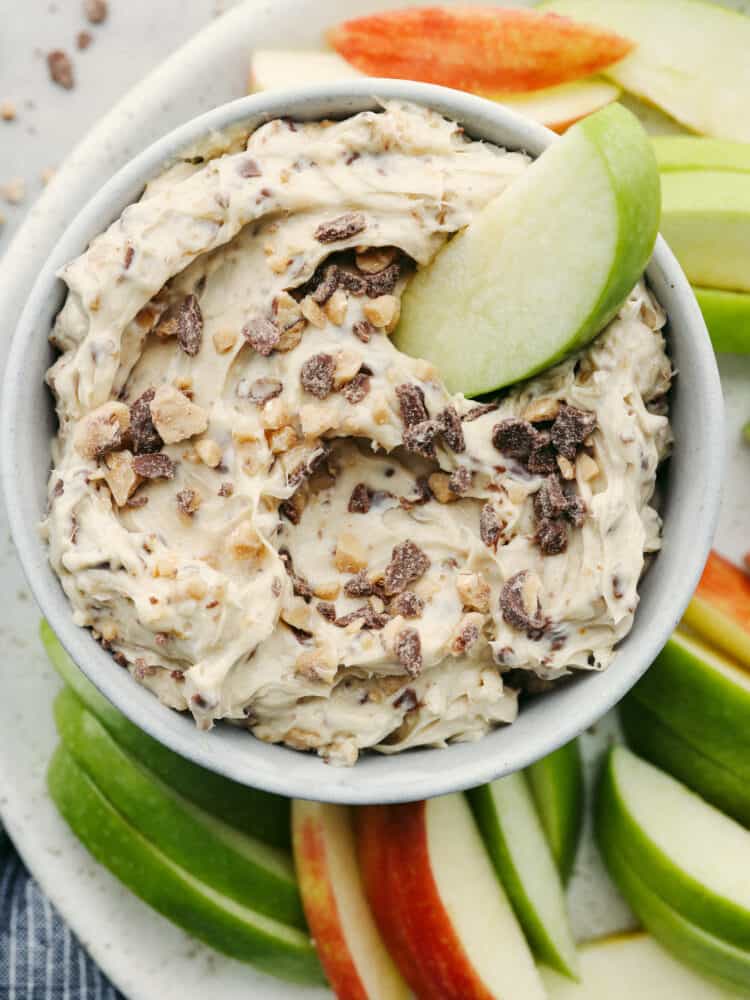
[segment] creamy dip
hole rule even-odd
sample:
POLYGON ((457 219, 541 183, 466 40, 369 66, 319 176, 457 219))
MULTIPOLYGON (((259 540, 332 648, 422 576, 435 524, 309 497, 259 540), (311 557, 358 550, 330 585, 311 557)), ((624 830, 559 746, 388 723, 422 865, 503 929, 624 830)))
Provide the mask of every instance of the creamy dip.
POLYGON ((576 670, 604 670, 632 624, 645 557, 660 545, 660 519, 652 504, 657 468, 671 441, 665 404, 671 375, 662 335, 663 312, 640 283, 614 321, 588 348, 488 405, 449 395, 433 367, 396 350, 390 339, 408 277, 526 168, 528 157, 466 138, 459 126, 414 105, 393 103, 337 123, 270 122, 251 134, 213 137, 211 149, 171 167, 60 275, 70 290, 51 337, 62 353, 48 374, 59 416, 45 530, 51 557, 75 615, 134 677, 175 709, 191 711, 202 729, 223 718, 241 723, 261 739, 314 750, 333 763, 353 763, 363 747, 391 753, 415 745, 478 739, 495 725, 514 721, 519 692, 535 690, 576 670))

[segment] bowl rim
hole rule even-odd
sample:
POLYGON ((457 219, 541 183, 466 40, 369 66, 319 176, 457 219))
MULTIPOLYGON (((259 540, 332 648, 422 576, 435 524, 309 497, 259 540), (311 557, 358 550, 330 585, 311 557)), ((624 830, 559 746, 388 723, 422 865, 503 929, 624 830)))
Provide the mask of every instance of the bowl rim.
POLYGON ((29 504, 30 486, 15 471, 23 468, 23 426, 17 420, 24 383, 25 347, 38 334, 40 318, 64 289, 56 272, 136 198, 146 181, 159 173, 174 157, 208 134, 257 118, 255 126, 277 117, 344 117, 388 100, 406 100, 429 107, 458 122, 472 120, 467 132, 481 139, 487 130, 502 130, 513 137, 507 146, 539 155, 555 137, 552 132, 495 102, 446 88, 406 81, 366 78, 245 96, 201 114, 161 137, 119 169, 73 218, 39 272, 14 333, 4 376, 0 437, 4 491, 12 537, 32 593, 61 643, 86 676, 129 719, 164 745, 202 766, 240 782, 282 795, 351 804, 408 801, 470 788, 524 767, 575 737, 613 707, 646 670, 680 618, 703 569, 718 516, 724 454, 723 405, 716 361, 700 310, 683 272, 660 236, 647 275, 654 271, 668 296, 673 296, 681 314, 681 337, 687 334, 695 354, 695 377, 703 395, 703 438, 698 442, 703 471, 694 490, 690 552, 659 553, 661 563, 676 559, 669 596, 662 598, 659 621, 637 614, 631 635, 638 629, 640 645, 627 670, 615 668, 622 652, 606 672, 582 675, 566 689, 590 687, 590 695, 571 699, 562 688, 541 699, 550 706, 555 699, 569 710, 546 720, 546 732, 535 732, 533 722, 520 723, 535 707, 528 704, 512 727, 497 728, 477 743, 454 744, 438 752, 429 747, 395 755, 367 754, 352 768, 332 768, 311 755, 248 738, 247 734, 226 725, 201 734, 192 721, 166 707, 122 670, 114 669, 111 657, 98 646, 89 631, 74 624, 70 606, 51 567, 38 530, 38 508, 29 504), (508 753, 497 735, 521 729, 527 739, 508 753))

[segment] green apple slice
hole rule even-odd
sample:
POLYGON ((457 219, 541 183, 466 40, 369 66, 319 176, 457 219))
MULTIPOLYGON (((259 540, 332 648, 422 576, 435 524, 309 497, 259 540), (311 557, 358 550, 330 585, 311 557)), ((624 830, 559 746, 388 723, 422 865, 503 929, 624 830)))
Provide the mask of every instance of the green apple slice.
POLYGON ((48 785, 51 796, 67 823, 91 854, 145 902, 188 932, 224 954, 251 964, 277 977, 300 983, 320 983, 324 981, 313 945, 307 934, 247 908, 211 888, 162 853, 125 820, 62 745, 52 758, 48 772, 48 785))
POLYGON ((694 286, 694 292, 700 306, 715 350, 719 352, 749 354, 750 350, 750 293, 736 292, 694 286))
POLYGON ((212 816, 169 788, 121 748, 97 719, 87 711, 70 689, 64 689, 55 700, 55 719, 66 749, 99 787, 122 816, 161 851, 207 885, 253 910, 294 926, 306 927, 291 858, 288 854, 243 834, 212 816))
POLYGON ((651 144, 638 120, 619 104, 613 104, 585 118, 552 144, 512 185, 490 203, 440 251, 432 263, 414 277, 403 298, 401 320, 394 336, 396 345, 405 352, 436 364, 450 391, 476 395, 516 382, 545 368, 590 341, 610 321, 645 268, 653 248, 659 222, 659 177, 651 144))
POLYGON ((750 116, 747 112, 747 96, 750 91, 750 19, 713 3, 690 0, 556 0, 542 5, 544 9, 616 31, 637 44, 627 57, 607 68, 605 74, 627 90, 655 105, 693 131, 723 139, 750 141, 750 116))
POLYGON ((534 802, 562 880, 565 884, 571 875, 579 842, 583 819, 584 787, 582 763, 578 741, 574 740, 529 766, 525 772, 534 802))
POLYGON ((40 635, 48 657, 63 681, 71 687, 81 701, 99 720, 121 746, 167 785, 197 805, 240 831, 276 847, 291 848, 290 820, 290 805, 288 800, 232 781, 198 766, 168 749, 141 730, 111 705, 88 680, 67 654, 47 622, 41 621, 40 635))
POLYGON ((674 776, 714 805, 745 825, 750 826, 750 673, 697 639, 676 631, 651 667, 620 705, 620 713, 627 740, 635 751, 674 776))
POLYGON ((569 923, 562 884, 527 784, 522 773, 518 772, 466 793, 497 875, 506 892, 536 958, 572 978, 578 978, 578 965, 576 948, 569 923))
POLYGON ((663 1000, 670 997, 678 1000, 736 1000, 737 993, 698 975, 685 965, 675 959, 650 935, 642 933, 631 933, 612 936, 582 946, 579 950, 581 969, 581 983, 574 983, 548 968, 541 967, 540 972, 550 1000, 663 1000))
POLYGON ((652 142, 660 172, 700 170, 720 171, 724 170, 737 172, 750 171, 750 143, 732 141, 685 135, 666 135, 653 137, 652 142))
POLYGON ((658 898, 689 922, 731 945, 746 950, 750 964, 750 832, 701 799, 682 784, 623 747, 615 747, 608 755, 599 788, 596 807, 596 833, 607 858, 613 851, 658 898))
POLYGON ((691 282, 698 285, 737 291, 750 291, 750 173, 710 170, 700 171, 675 171, 662 174, 662 232, 691 282))

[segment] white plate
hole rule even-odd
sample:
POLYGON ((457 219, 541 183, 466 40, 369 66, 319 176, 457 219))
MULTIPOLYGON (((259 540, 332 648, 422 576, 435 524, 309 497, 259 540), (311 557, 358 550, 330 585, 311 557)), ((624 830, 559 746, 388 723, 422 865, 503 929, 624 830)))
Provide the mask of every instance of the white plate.
MULTIPOLYGON (((298 989, 267 978, 198 944, 140 902, 94 861, 72 836, 45 794, 44 771, 56 739, 51 712, 52 697, 59 686, 36 638, 38 613, 21 591, 22 581, 3 522, 3 550, 0 555, 3 600, 0 621, 6 662, 0 712, 0 815, 30 869, 99 965, 130 1000, 194 1000, 207 994, 225 1000, 331 996, 326 991, 298 989)), ((4 330, 11 330, 38 267, 76 210, 115 169, 159 135, 202 110, 242 94, 251 47, 256 46, 319 46, 324 28, 340 18, 395 5, 396 0, 249 0, 214 22, 129 93, 69 156, 30 214, 4 259, 0 311, 4 330)), ((739 429, 750 416, 750 358, 722 357, 721 365, 728 410, 729 460, 724 506, 716 545, 726 554, 738 559, 750 546, 750 507, 745 486, 750 479, 750 449, 740 444, 739 429)), ((580 938, 596 936, 629 925, 629 915, 604 876, 591 841, 587 837, 570 890, 576 930, 580 938)), ((600 747, 612 736, 613 724, 610 718, 583 739, 590 770, 600 747)))

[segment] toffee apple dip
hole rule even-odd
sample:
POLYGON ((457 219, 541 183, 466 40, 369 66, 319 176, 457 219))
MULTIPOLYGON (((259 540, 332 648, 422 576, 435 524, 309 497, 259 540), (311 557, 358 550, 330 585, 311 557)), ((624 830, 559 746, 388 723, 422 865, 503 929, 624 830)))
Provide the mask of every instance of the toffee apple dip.
POLYGON ((88 627, 116 661, 169 706, 191 712, 202 729, 222 718, 238 722, 261 739, 317 752, 332 763, 353 764, 364 747, 390 753, 409 747, 478 739, 494 726, 514 721, 520 691, 536 690, 576 670, 604 670, 632 625, 645 558, 660 546, 660 519, 652 504, 656 472, 671 443, 666 404, 671 372, 661 332, 665 315, 641 283, 606 330, 587 348, 487 405, 449 394, 432 366, 398 351, 390 339, 409 277, 527 167, 527 157, 467 138, 457 125, 413 105, 389 102, 381 113, 362 113, 344 121, 301 124, 276 119, 248 135, 213 138, 211 148, 170 168, 61 274, 70 291, 51 338, 62 353, 47 375, 60 418, 44 528, 52 561, 80 626, 88 627))

